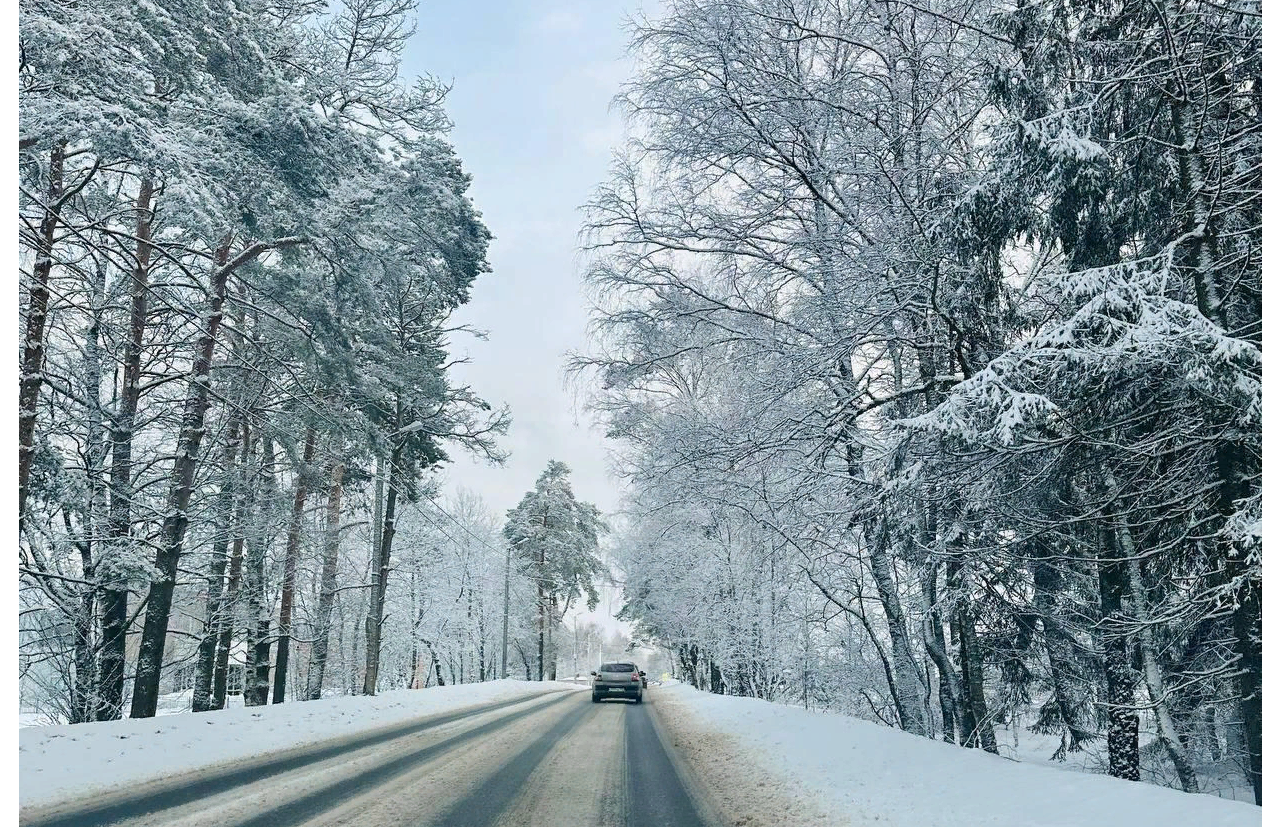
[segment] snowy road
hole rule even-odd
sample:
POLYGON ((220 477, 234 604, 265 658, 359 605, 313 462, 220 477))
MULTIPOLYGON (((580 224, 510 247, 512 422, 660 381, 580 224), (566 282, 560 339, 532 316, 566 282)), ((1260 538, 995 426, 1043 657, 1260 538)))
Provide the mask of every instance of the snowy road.
POLYGON ((164 780, 119 795, 23 813, 20 824, 65 827, 106 824, 147 825, 228 825, 286 827, 290 825, 503 825, 651 825, 655 827, 711 827, 715 817, 691 792, 658 729, 649 704, 592 703, 585 692, 568 691, 446 715, 410 726, 259 760, 250 765, 164 780))

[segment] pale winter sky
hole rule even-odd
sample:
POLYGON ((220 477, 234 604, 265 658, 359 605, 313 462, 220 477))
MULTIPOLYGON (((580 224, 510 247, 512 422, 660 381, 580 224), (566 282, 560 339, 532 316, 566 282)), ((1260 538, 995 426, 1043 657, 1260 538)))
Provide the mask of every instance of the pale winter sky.
MULTIPOLYGON (((423 3, 405 67, 408 74, 431 73, 453 85, 446 107, 455 127, 451 137, 467 170, 474 176, 472 195, 493 235, 489 258, 493 271, 477 280, 471 300, 454 319, 489 331, 488 341, 456 336, 452 352, 469 355, 471 362, 454 373, 492 404, 510 404, 513 424, 503 445, 511 454, 505 468, 487 468, 455 450, 445 473, 446 489, 463 486, 481 495, 499 516, 515 505, 552 457, 570 465, 575 494, 609 512, 617 508, 619 487, 609 472, 605 440, 563 378, 566 353, 585 347, 587 318, 577 241, 582 205, 608 173, 612 150, 623 139, 622 121, 609 105, 633 66, 626 52, 625 18, 639 8, 640 0, 570 0, 558 3, 474 0, 463 3, 423 3)), ((592 618, 600 621, 618 608, 606 604, 592 618)))

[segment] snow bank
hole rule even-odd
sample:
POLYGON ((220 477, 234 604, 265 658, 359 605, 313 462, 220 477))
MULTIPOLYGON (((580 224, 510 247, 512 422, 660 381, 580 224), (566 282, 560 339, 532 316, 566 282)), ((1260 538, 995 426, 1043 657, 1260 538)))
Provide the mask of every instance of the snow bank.
MULTIPOLYGON (((1167 788, 1019 762, 974 750, 963 749, 845 716, 813 712, 758 700, 714 695, 683 685, 670 685, 652 694, 672 730, 702 731, 706 737, 733 747, 735 762, 755 765, 787 792, 799 793, 812 805, 832 816, 822 823, 914 827, 1168 827, 1255 827, 1262 823, 1261 807, 1205 795, 1190 795, 1167 788)), ((722 789, 709 777, 709 788, 732 801, 737 791, 722 789)), ((746 802, 757 792, 747 789, 746 802)), ((750 811, 750 802, 738 809, 750 811)))
POLYGON ((23 807, 49 803, 123 785, 148 781, 178 773, 401 723, 417 718, 576 687, 568 682, 501 681, 388 692, 375 697, 347 696, 261 707, 246 707, 202 713, 96 723, 22 728, 19 732, 19 804, 23 807))

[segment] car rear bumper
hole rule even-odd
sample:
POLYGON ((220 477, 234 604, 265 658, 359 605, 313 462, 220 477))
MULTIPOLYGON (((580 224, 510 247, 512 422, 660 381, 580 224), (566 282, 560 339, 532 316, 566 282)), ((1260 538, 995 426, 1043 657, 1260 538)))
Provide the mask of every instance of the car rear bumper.
POLYGON ((594 685, 592 689, 594 695, 602 698, 611 696, 622 697, 633 697, 638 696, 641 692, 641 688, 639 684, 633 685, 594 685))

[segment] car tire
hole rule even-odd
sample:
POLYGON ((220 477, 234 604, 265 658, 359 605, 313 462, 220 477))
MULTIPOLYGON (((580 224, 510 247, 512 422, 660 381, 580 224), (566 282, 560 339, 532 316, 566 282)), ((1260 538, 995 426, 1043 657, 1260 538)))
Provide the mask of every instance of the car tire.
POLYGON ((593 703, 601 703, 601 697, 593 692, 591 699, 593 703))
POLYGON ((635 705, 636 704, 641 704, 642 702, 642 694, 638 693, 634 700, 635 705))

